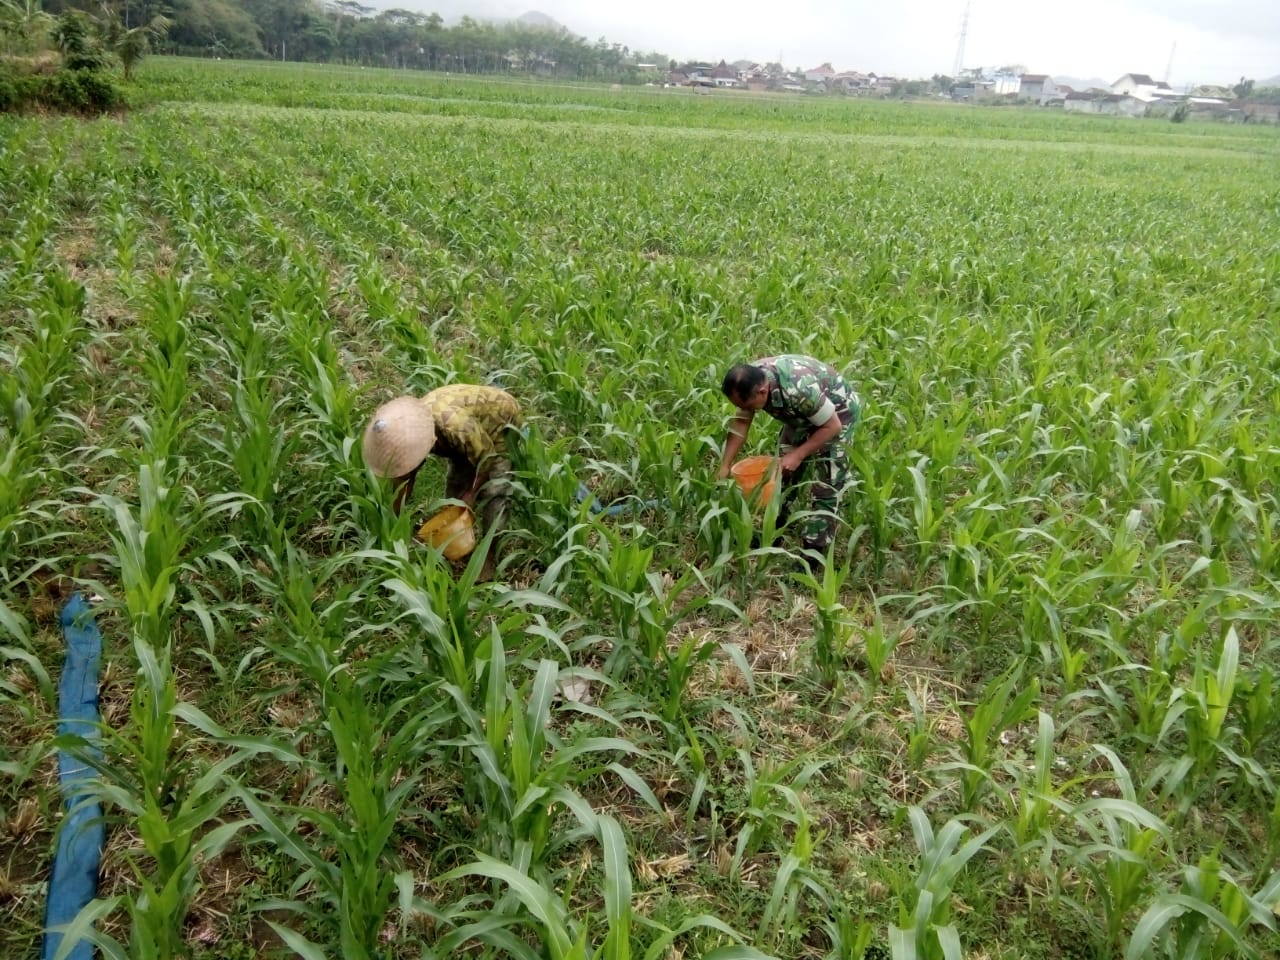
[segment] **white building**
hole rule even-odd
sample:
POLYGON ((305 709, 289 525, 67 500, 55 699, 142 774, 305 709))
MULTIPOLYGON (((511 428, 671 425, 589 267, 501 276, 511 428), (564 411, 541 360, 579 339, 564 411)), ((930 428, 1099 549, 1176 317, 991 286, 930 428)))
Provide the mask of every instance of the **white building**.
POLYGON ((1110 90, 1113 94, 1128 95, 1143 101, 1148 102, 1164 97, 1177 95, 1166 82, 1153 80, 1150 76, 1143 74, 1125 74, 1111 85, 1110 90))
POLYGON ((1020 84, 1018 94, 1020 99, 1035 100, 1042 104, 1061 95, 1053 79, 1049 75, 1023 74, 1020 78, 1020 84))
POLYGON ((1017 95, 1019 93, 1021 81, 1019 75, 1007 74, 997 74, 989 78, 994 82, 993 93, 997 96, 1009 94, 1017 95))
POLYGON ((1115 116, 1140 117, 1145 116, 1148 106, 1147 102, 1128 94, 1099 94, 1089 91, 1066 93, 1063 104, 1064 111, 1115 116))

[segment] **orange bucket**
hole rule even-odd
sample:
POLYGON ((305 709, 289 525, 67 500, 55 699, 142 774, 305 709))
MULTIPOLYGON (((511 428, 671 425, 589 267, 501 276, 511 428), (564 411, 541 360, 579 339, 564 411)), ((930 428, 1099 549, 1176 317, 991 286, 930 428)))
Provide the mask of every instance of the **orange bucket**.
POLYGON ((473 525, 473 514, 469 507, 456 505, 448 505, 426 521, 418 530, 418 537, 438 549, 442 549, 444 557, 450 560, 459 560, 469 555, 475 549, 476 541, 473 525))
POLYGON ((776 488, 779 472, 778 457, 761 455, 744 458, 732 466, 731 473, 743 494, 760 505, 767 503, 772 497, 776 488))

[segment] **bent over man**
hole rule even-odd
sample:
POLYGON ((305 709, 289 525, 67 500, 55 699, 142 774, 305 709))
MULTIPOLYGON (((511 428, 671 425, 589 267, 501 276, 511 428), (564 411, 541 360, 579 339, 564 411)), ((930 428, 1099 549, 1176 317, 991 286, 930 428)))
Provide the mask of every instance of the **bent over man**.
POLYGON ((506 447, 506 434, 509 428, 518 428, 523 421, 519 405, 511 395, 500 389, 481 385, 453 384, 437 389, 420 398, 405 396, 392 400, 376 410, 363 436, 362 446, 365 462, 377 476, 391 478, 396 491, 394 505, 399 513, 412 490, 416 474, 430 453, 448 461, 445 496, 473 506, 486 529, 500 530, 512 491, 511 466, 506 447))
POLYGON ((730 426, 718 477, 726 478, 748 434, 756 412, 761 410, 783 424, 780 445, 784 503, 781 524, 795 501, 800 482, 812 476, 812 506, 815 512, 805 521, 800 532, 802 547, 824 554, 835 537, 838 499, 851 478, 847 448, 861 416, 860 398, 835 368, 814 358, 801 355, 777 355, 734 366, 725 375, 721 390, 739 411, 730 426))

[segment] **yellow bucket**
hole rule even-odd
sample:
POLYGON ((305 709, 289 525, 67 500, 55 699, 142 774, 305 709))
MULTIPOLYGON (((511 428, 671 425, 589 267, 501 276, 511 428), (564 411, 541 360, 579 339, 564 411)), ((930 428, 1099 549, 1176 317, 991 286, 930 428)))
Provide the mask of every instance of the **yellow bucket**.
POLYGON ((443 551, 445 558, 451 560, 459 560, 469 555, 475 549, 476 541, 473 525, 473 513, 467 506, 448 505, 426 521, 418 530, 418 538, 443 551))
POLYGON ((731 474, 744 495, 750 498, 754 498, 757 505, 763 505, 771 499, 776 487, 780 468, 777 457, 760 455, 745 458, 732 465, 731 474))

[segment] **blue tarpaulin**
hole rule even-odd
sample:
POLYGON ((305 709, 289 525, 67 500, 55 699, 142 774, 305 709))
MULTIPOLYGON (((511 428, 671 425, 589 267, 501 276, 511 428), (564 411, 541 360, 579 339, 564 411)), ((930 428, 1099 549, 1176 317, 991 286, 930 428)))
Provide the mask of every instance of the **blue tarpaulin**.
POLYGON ((598 501, 584 483, 579 483, 576 492, 576 500, 580 503, 588 503, 589 510, 593 515, 616 516, 629 511, 638 511, 658 507, 670 507, 669 501, 664 499, 636 500, 623 501, 607 506, 598 501))
MULTIPOLYGON (((101 853, 106 833, 99 803, 90 802, 85 781, 94 775, 93 769, 64 749, 58 755, 60 784, 67 814, 60 829, 47 899, 42 960, 54 960, 63 936, 53 930, 72 921, 84 906, 96 896, 101 853)), ((102 640, 89 603, 76 592, 62 610, 61 623, 66 645, 66 660, 59 684, 59 735, 77 735, 94 744, 99 739, 98 687, 102 640)), ((67 954, 68 960, 93 960, 93 945, 82 939, 67 954)), ((101 753, 95 746, 89 748, 96 755, 101 753)))

